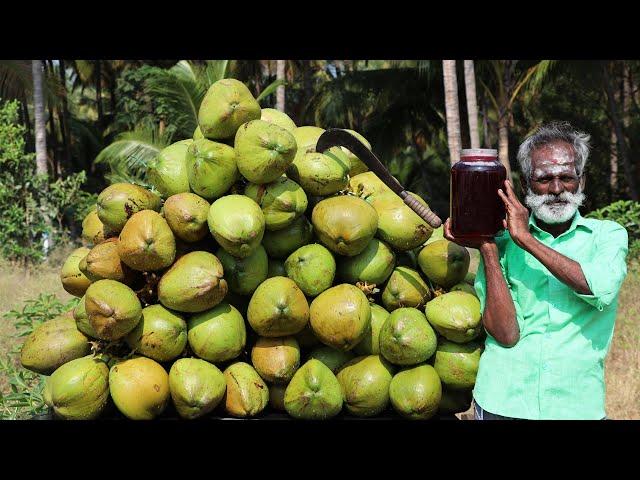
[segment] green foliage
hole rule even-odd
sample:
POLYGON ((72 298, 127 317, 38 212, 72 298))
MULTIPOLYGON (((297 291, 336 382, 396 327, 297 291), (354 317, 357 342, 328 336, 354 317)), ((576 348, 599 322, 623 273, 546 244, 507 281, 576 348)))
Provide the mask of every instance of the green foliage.
POLYGON ((45 256, 44 244, 46 239, 55 242, 67 234, 63 224, 64 217, 69 214, 73 215, 75 209, 82 204, 82 199, 87 197, 80 188, 86 179, 86 173, 82 171, 50 184, 46 175, 37 175, 36 170, 35 155, 27 152, 24 138, 25 127, 18 122, 19 103, 15 101, 0 103, 0 210, 4 213, 0 217, 0 256, 13 261, 24 262, 40 262, 45 256))
MULTIPOLYGON (((19 361, 19 353, 22 344, 21 340, 9 354, 8 358, 0 359, 0 373, 8 379, 10 392, 6 394, 0 392, 0 420, 21 419, 27 419, 39 414, 46 413, 47 409, 43 399, 43 392, 45 376, 27 370, 21 367, 19 361)), ((38 326, 44 322, 64 313, 77 305, 79 299, 75 298, 64 304, 54 294, 41 294, 35 299, 27 300, 20 311, 12 310, 2 316, 5 320, 12 321, 16 330, 16 337, 26 337, 38 326)))
POLYGON ((640 202, 636 202, 628 200, 621 200, 589 213, 587 217, 603 220, 609 220, 617 222, 627 230, 629 239, 629 252, 628 257, 629 261, 640 258, 640 202))

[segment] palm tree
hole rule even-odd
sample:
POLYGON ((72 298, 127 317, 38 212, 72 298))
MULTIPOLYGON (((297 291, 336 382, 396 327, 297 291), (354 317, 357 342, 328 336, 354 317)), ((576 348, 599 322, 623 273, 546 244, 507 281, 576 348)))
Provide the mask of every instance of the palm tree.
MULTIPOLYGON (((276 104, 276 108, 280 111, 285 112, 285 85, 280 85, 277 89, 276 98, 277 96, 276 104)), ((285 81, 285 68, 286 60, 277 60, 276 66, 277 72, 276 78, 278 80, 285 81)))
POLYGON ((32 60, 33 92, 35 119, 35 139, 36 161, 36 170, 38 174, 47 175, 48 170, 47 165, 46 130, 44 108, 43 83, 42 61, 38 60, 32 60))
POLYGON ((478 109, 476 95, 476 90, 474 64, 474 60, 464 60, 465 85, 465 89, 467 105, 468 117, 471 148, 480 148, 480 144, 478 128, 478 109))
POLYGON ((451 166, 458 162, 460 158, 461 140, 459 113, 458 90, 456 70, 456 60, 443 60, 443 72, 445 99, 446 122, 451 166))
POLYGON ((527 67, 522 68, 518 60, 492 60, 487 63, 491 78, 488 84, 481 79, 482 84, 497 114, 497 118, 499 149, 499 158, 507 171, 507 178, 511 180, 511 171, 509 157, 509 127, 513 125, 513 107, 518 96, 524 92, 531 94, 539 88, 557 62, 550 60, 544 60, 536 62, 527 67), (496 94, 492 93, 489 83, 494 86, 496 94))

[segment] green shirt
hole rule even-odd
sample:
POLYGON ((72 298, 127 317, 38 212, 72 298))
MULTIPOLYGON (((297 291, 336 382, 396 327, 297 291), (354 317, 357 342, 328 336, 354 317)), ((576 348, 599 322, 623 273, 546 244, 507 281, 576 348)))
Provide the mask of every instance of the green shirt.
MULTIPOLYGON (((484 410, 504 416, 528 419, 601 419, 605 417, 604 361, 613 335, 619 290, 627 271, 626 262, 628 239, 626 230, 615 222, 584 218, 577 212, 568 231, 555 238, 537 226, 534 217, 530 214, 529 227, 534 237, 547 246, 579 263, 593 295, 579 294, 553 276, 536 258, 515 244, 507 231, 495 238, 505 279, 512 296, 520 331, 520 340, 511 348, 503 347, 488 333, 480 363, 473 396, 484 410)), ((486 298, 486 279, 482 260, 478 268, 475 284, 483 312, 486 298)))

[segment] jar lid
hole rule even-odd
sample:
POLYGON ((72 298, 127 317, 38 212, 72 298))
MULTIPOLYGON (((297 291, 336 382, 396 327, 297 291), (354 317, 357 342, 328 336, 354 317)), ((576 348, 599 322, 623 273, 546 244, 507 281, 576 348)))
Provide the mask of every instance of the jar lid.
POLYGON ((498 149, 475 149, 461 149, 461 156, 476 156, 497 157, 498 155, 498 149))

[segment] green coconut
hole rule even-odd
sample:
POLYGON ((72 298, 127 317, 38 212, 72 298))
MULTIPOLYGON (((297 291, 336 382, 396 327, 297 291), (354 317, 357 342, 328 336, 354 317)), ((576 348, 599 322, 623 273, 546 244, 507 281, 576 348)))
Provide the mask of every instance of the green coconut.
MULTIPOLYGON (((396 251, 404 251, 413 249, 425 243, 430 236, 433 230, 431 226, 427 223, 405 204, 402 199, 393 192, 379 194, 371 200, 371 204, 376 211, 379 217, 378 228, 376 236, 386 242, 396 251)), ((428 205, 420 196, 413 194, 423 205, 428 205)))
POLYGON ((343 365, 354 358, 354 354, 352 352, 339 350, 328 346, 323 345, 314 349, 309 353, 308 359, 315 359, 320 361, 326 365, 335 375, 343 365))
POLYGON ((296 141, 291 132, 275 124, 258 119, 243 124, 238 130, 235 136, 235 148, 237 156, 237 163, 240 173, 248 180, 253 183, 260 184, 270 183, 278 179, 287 169, 294 159, 297 149, 296 141))
POLYGON ((226 390, 224 400, 224 406, 227 413, 235 417, 252 417, 261 413, 267 407, 269 400, 269 389, 267 385, 252 366, 244 362, 235 362, 224 370, 224 375, 226 382, 226 390))
POLYGON ((167 222, 159 213, 149 210, 144 210, 133 215, 126 224, 120 233, 118 245, 118 253, 122 261, 131 268, 138 271, 155 271, 164 269, 170 266, 175 261, 176 247, 175 238, 172 231, 167 222))
POLYGON ((183 358, 174 362, 169 372, 169 379, 170 395, 180 417, 186 419, 192 419, 199 418, 211 412, 222 402, 226 389, 226 382, 223 373, 214 365, 201 359, 191 358, 183 358))
POLYGON ((82 297, 91 283, 91 280, 80 270, 79 265, 80 263, 91 250, 85 247, 81 247, 74 250, 65 261, 61 270, 60 277, 63 287, 68 293, 77 297, 82 297))
POLYGON ((301 247, 291 254, 285 262, 285 269, 287 277, 291 278, 305 294, 310 297, 315 297, 330 287, 333 283, 336 271, 336 263, 334 258, 330 251, 323 246, 318 244, 309 244, 301 247))
POLYGON ((483 349, 481 342, 473 341, 464 344, 460 344, 440 338, 435 355, 434 367, 440 378, 443 386, 451 390, 472 390, 475 384, 481 354, 483 349))
POLYGON ((112 279, 130 285, 134 280, 136 276, 134 272, 127 265, 123 263, 118 252, 119 239, 115 238, 110 238, 93 247, 83 259, 80 263, 79 267, 86 277, 93 282, 103 279, 112 279))
POLYGON ((353 193, 370 202, 379 195, 386 193, 393 193, 393 191, 372 172, 368 171, 366 172, 351 176, 349 180, 349 190, 353 193))
POLYGON ((444 238, 444 233, 443 228, 444 228, 441 224, 441 226, 433 230, 432 234, 429 238, 425 243, 424 245, 427 245, 436 241, 444 238))
POLYGON ((271 108, 263 108, 261 111, 261 115, 260 119, 269 123, 275 124, 284 129, 292 133, 297 128, 295 124, 291 118, 285 113, 275 109, 271 108))
POLYGON ((49 375, 62 365, 70 361, 87 355, 90 351, 90 345, 86 336, 79 331, 73 318, 59 316, 43 323, 36 327, 31 334, 27 337, 22 346, 20 360, 23 367, 31 371, 45 375, 49 375))
POLYGON ((437 345, 437 336, 422 312, 415 308, 400 308, 393 311, 386 320, 379 334, 380 353, 385 359, 394 364, 403 366, 414 365, 425 362, 435 353, 437 345))
POLYGON ((468 293, 469 293, 477 297, 477 293, 473 285, 471 285, 463 281, 455 285, 448 290, 451 291, 462 291, 468 293))
POLYGON ((106 239, 114 235, 102 222, 99 218, 95 207, 84 217, 82 224, 82 230, 81 237, 84 243, 88 245, 96 245, 102 242, 106 239))
POLYGON ((111 341, 121 339, 136 327, 142 316, 142 306, 135 292, 128 286, 116 281, 105 279, 93 283, 87 290, 85 297, 85 309, 91 326, 99 339, 111 341))
POLYGON ((312 152, 296 158, 287 170, 287 176, 296 181, 304 190, 307 194, 324 196, 333 194, 345 189, 348 184, 348 178, 349 164, 347 160, 331 152, 323 153, 312 152))
POLYGON ((241 125, 252 120, 259 119, 261 115, 261 109, 258 103, 244 83, 234 79, 220 79, 211 85, 205 95, 200 105, 198 113, 198 123, 202 133, 207 139, 226 139, 234 136, 241 125))
POLYGON ((307 300, 302 291, 293 280, 285 277, 274 277, 265 280, 254 292, 249 303, 247 314, 247 319, 252 328, 258 335, 266 337, 278 337, 297 334, 306 326, 309 320, 309 306, 307 300))
POLYGON ((251 295, 260 284, 268 277, 268 258, 263 246, 259 245, 257 249, 249 256, 245 258, 238 258, 231 255, 223 249, 219 249, 216 254, 223 266, 225 275, 230 291, 239 295, 251 295))
POLYGON ((300 365, 300 348, 295 338, 291 336, 286 337, 272 338, 262 337, 258 338, 251 351, 251 360, 252 364, 260 376, 267 382, 275 384, 287 384, 291 379, 300 365))
POLYGON ((395 254, 388 245, 381 241, 376 239, 372 239, 361 253, 355 256, 341 259, 337 269, 338 277, 343 281, 349 283, 366 282, 369 284, 381 285, 386 281, 393 271, 395 266, 396 258, 395 254))
POLYGON ((245 189, 244 194, 258 204, 264 213, 266 229, 270 231, 282 230, 291 224, 306 211, 308 204, 307 196, 302 188, 297 183, 283 176, 271 183, 259 185, 257 184, 249 184, 245 189))
POLYGON ((343 397, 341 386, 333 372, 319 360, 311 359, 306 362, 295 374, 286 388, 284 402, 286 411, 292 417, 297 419, 322 420, 331 418, 339 414, 342 409, 343 397))
POLYGON ((285 277, 286 273, 283 261, 269 258, 268 261, 268 269, 267 278, 273 278, 271 277, 281 276, 285 277))
POLYGON ((165 362, 173 360, 182 354, 187 343, 187 324, 182 316, 165 308, 161 305, 151 305, 142 309, 142 318, 136 327, 125 338, 126 342, 130 348, 143 355, 159 362, 165 362))
POLYGON ((470 261, 470 256, 467 249, 445 239, 441 239, 426 245, 420 252, 418 256, 418 264, 425 275, 434 283, 448 289, 464 280, 468 272, 470 261))
POLYGON ((359 355, 378 355, 380 352, 380 339, 379 341, 380 332, 390 313, 382 307, 376 304, 370 304, 371 312, 372 312, 370 326, 367 330, 363 340, 354 347, 354 352, 359 355))
POLYGON ((385 308, 390 312, 401 307, 407 307, 422 308, 431 298, 431 293, 428 286, 421 277, 418 271, 405 267, 400 266, 395 268, 388 280, 386 285, 382 293, 382 301, 385 308))
POLYGON ((269 256, 276 259, 286 259, 289 255, 302 246, 308 244, 312 238, 312 225, 304 215, 295 219, 289 226, 277 231, 266 231, 263 238, 262 243, 269 256))
POLYGON ((109 387, 112 399, 120 412, 131 420, 151 420, 163 413, 170 399, 169 376, 163 367, 154 360, 140 356, 121 361, 112 366, 109 373, 109 387))
POLYGON ((147 177, 149 181, 160 193, 163 198, 167 198, 173 195, 190 191, 186 157, 188 148, 193 141, 192 139, 187 139, 176 142, 161 150, 158 154, 149 164, 147 168, 147 177))
POLYGON ((324 344, 343 351, 348 351, 354 348, 364 337, 368 328, 370 328, 371 310, 368 299, 360 289, 350 284, 342 284, 327 289, 314 299, 310 307, 310 323, 316 337, 324 344))
MULTIPOLYGON (((350 166, 350 170, 349 175, 352 177, 356 175, 360 174, 369 170, 366 164, 365 164, 354 154, 344 147, 341 147, 342 150, 348 158, 350 166)), ((346 131, 350 133, 360 140, 370 151, 371 149, 371 145, 362 135, 357 132, 353 130, 346 129, 346 131)))
POLYGON ((319 127, 311 126, 301 126, 294 129, 293 134, 298 148, 296 157, 302 157, 307 153, 311 153, 316 151, 315 147, 319 138, 325 130, 319 127))
POLYGON ((378 221, 377 213, 368 203, 361 199, 353 196, 346 195, 327 198, 318 203, 312 213, 312 221, 314 229, 320 241, 332 251, 337 254, 352 257, 363 252, 376 233, 378 221))
POLYGON ((76 326, 79 331, 88 336, 93 338, 97 338, 97 334, 91 325, 89 321, 85 306, 85 297, 83 296, 73 310, 73 317, 76 322, 76 326))
POLYGON ((442 396, 442 385, 437 373, 431 365, 423 364, 403 369, 392 378, 389 390, 390 401, 393 407, 401 416, 413 420, 424 420, 432 418, 437 412, 442 396))
POLYGON ((236 152, 231 146, 205 139, 193 141, 188 149, 186 158, 188 179, 190 187, 193 192, 209 201, 214 200, 226 194, 239 177, 237 166, 236 152))
POLYGON ((164 217, 176 238, 186 242, 197 242, 206 237, 209 232, 208 229, 207 218, 210 207, 209 202, 197 195, 188 192, 170 196, 164 203, 162 211, 164 217))
POLYGON ((246 332, 244 319, 238 310, 230 304, 224 302, 211 309, 195 315, 188 320, 188 342, 191 349, 198 357, 213 363, 219 363, 234 359, 242 353, 246 343, 246 332))
POLYGON ((99 195, 97 199, 97 213, 99 218, 106 228, 115 233, 120 232, 131 216, 140 211, 145 210, 160 211, 161 201, 159 196, 140 186, 126 183, 115 183, 104 189, 99 195))
POLYGON ((217 242, 231 255, 241 258, 245 258, 251 255, 258 247, 262 241, 265 229, 265 217, 260 207, 256 202, 245 196, 232 194, 221 198, 213 202, 209 211, 208 218, 209 229, 217 242))
POLYGON ((426 317, 429 322, 438 333, 453 342, 460 343, 467 343, 479 336, 482 327, 481 320, 480 303, 477 297, 469 293, 458 291, 453 291, 439 296, 428 302, 425 309, 426 317))
POLYGON ((223 278, 224 273, 222 264, 216 256, 208 252, 202 251, 196 251, 184 255, 174 262, 169 270, 164 273, 158 284, 158 299, 165 307, 182 312, 201 312, 209 309, 220 303, 227 293, 228 289, 227 281, 223 278))
POLYGON ((205 138, 199 126, 198 125, 194 131, 192 138, 194 140, 199 140, 205 138))
POLYGON ((389 403, 389 387, 393 377, 394 367, 378 355, 368 355, 354 358, 342 367, 336 376, 341 385, 344 396, 344 405, 349 413, 361 417, 371 417, 377 415, 386 409, 389 403))
POLYGON ((109 397, 109 368, 103 360, 92 356, 86 356, 69 361, 56 369, 51 376, 46 379, 47 403, 53 409, 55 416, 67 420, 90 420, 98 418, 104 411, 107 405, 109 397))

